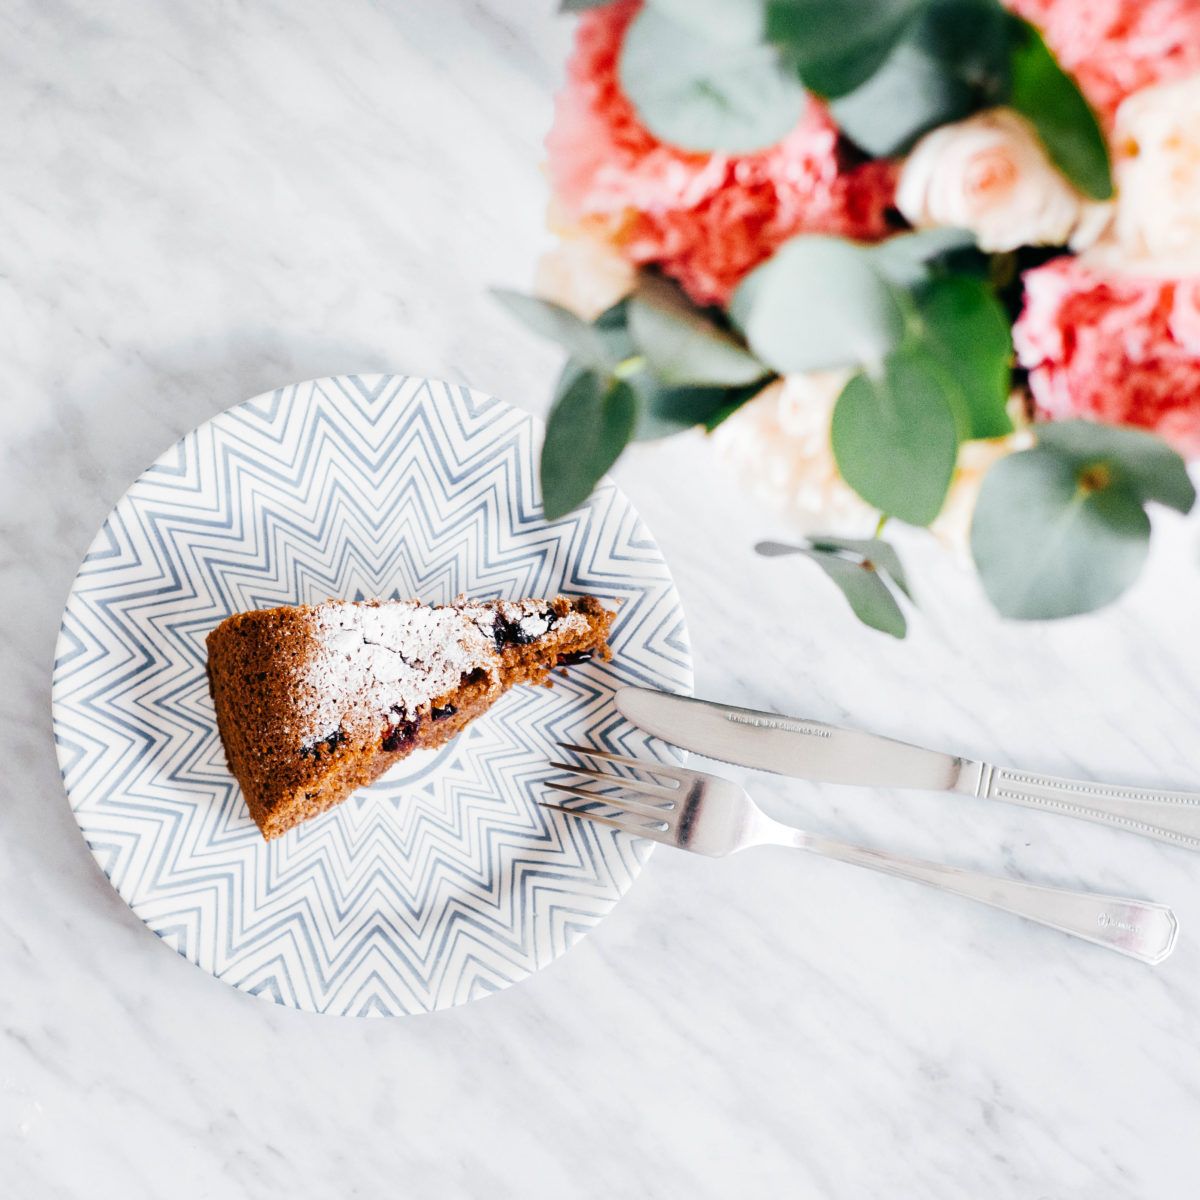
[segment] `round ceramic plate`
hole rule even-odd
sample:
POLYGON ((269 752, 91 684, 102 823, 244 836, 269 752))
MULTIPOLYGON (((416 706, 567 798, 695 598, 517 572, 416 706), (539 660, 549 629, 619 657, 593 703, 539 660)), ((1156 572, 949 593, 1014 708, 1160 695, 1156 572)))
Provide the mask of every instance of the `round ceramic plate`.
POLYGON ((456 1005, 507 986, 555 959, 602 919, 634 881, 650 844, 538 806, 556 743, 570 740, 662 759, 668 752, 622 720, 612 695, 625 682, 690 692, 691 661, 680 604, 660 552, 627 499, 607 480, 584 508, 552 524, 542 514, 535 475, 539 425, 518 409, 463 388, 409 377, 336 377, 292 386, 235 406, 182 439, 140 477, 110 514, 83 562, 65 610, 55 663, 53 702, 57 748, 70 803, 88 845, 118 892, 148 927, 188 959, 235 987, 305 1010, 362 1016, 405 1014, 456 1005), (409 598, 443 603, 462 593, 484 598, 560 593, 591 593, 620 608, 610 664, 582 664, 547 688, 516 688, 445 748, 411 758, 370 788, 270 844, 262 841, 225 762, 206 679, 205 634, 229 614, 249 609, 343 598, 409 598))

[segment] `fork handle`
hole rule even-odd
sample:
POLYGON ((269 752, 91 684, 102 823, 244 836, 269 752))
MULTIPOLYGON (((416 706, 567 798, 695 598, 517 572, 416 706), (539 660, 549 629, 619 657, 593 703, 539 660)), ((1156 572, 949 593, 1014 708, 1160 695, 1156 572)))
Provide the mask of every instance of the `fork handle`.
POLYGON ((899 856, 788 829, 786 843, 826 857, 916 882, 994 907, 1151 964, 1162 963, 1174 949, 1178 927, 1173 911, 1164 905, 1130 899, 1042 886, 899 856))

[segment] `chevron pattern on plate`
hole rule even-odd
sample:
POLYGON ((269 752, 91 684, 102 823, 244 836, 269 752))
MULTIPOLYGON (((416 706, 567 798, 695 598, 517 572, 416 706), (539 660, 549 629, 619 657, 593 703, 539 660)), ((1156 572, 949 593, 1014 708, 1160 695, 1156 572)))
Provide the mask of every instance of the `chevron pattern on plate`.
POLYGON ((63 617, 54 670, 54 724, 59 760, 72 809, 94 857, 134 912, 177 952, 228 983, 298 1009, 377 1017, 432 1010, 466 1002, 513 983, 559 956, 602 918, 633 883, 650 845, 538 807, 553 745, 565 739, 663 759, 671 752, 622 721, 611 698, 625 682, 691 692, 691 660, 681 608, 662 555, 627 499, 607 480, 584 508, 550 525, 543 519, 536 478, 537 422, 504 403, 460 387, 410 377, 329 378, 288 387, 234 407, 183 438, 140 477, 110 514, 82 564, 63 617), (579 666, 552 688, 517 688, 446 747, 411 758, 374 786, 271 844, 261 840, 225 763, 206 679, 205 635, 234 611, 335 598, 417 598, 439 604, 461 593, 485 597, 591 593, 621 607, 613 635, 614 662, 579 666))

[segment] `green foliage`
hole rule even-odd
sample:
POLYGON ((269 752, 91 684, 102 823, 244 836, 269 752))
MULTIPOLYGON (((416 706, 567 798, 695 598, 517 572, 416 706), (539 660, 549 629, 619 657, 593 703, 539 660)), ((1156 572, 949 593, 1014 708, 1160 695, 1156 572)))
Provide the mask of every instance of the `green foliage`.
POLYGON ((677 286, 655 276, 646 276, 629 302, 629 332, 657 379, 666 385, 709 385, 742 386, 763 378, 770 371, 752 355, 738 339, 721 327, 714 318, 697 310, 677 286))
POLYGON ((953 379, 962 398, 965 421, 959 430, 963 440, 994 438, 1011 433, 1013 426, 1006 409, 1011 389, 1012 338, 1007 314, 990 287, 982 279, 958 274, 934 280, 917 293, 918 314, 926 344, 947 374, 953 379))
POLYGON ((594 371, 578 370, 568 384, 549 413, 541 458, 541 479, 545 516, 550 521, 562 516, 585 501, 599 480, 611 467, 632 436, 637 418, 637 398, 629 384, 617 378, 606 379, 594 371))
POLYGON ((1073 79, 1059 65, 1038 31, 1032 25, 1014 16, 1008 16, 1012 45, 1012 85, 1008 103, 1032 121, 1052 160, 1083 193, 1097 200, 1108 200, 1113 194, 1110 160, 1106 141, 1095 115, 1073 79))
POLYGON ((814 561, 843 594, 858 619, 868 626, 897 638, 906 637, 907 622, 897 598, 897 591, 911 600, 903 567, 894 547, 880 539, 845 539, 821 535, 813 537, 807 546, 766 542, 756 545, 757 553, 772 557, 797 553, 814 561))
POLYGON ((832 446, 840 473, 859 495, 883 512, 915 525, 927 525, 936 517, 942 505, 956 464, 959 436, 955 405, 958 398, 955 384, 932 353, 918 342, 907 342, 888 356, 881 374, 861 372, 849 381, 835 405, 831 428, 832 446))
POLYGON ((519 320, 533 331, 559 344, 575 359, 596 369, 606 370, 615 366, 620 360, 614 356, 613 341, 594 325, 589 324, 568 310, 550 301, 504 289, 492 289, 493 296, 519 320))
POLYGON ((766 35, 790 53, 802 82, 810 89, 828 100, 844 96, 861 86, 884 64, 920 9, 922 0, 878 0, 871 4, 847 5, 844 0, 768 0, 766 18, 766 35))
POLYGON ((972 551, 984 588, 1000 613, 1015 619, 1050 619, 1093 611, 1116 600, 1136 580, 1148 551, 1150 524, 1144 505, 1153 500, 1187 513, 1196 496, 1181 458, 1157 438, 1139 431, 1078 422, 1040 426, 1038 446, 999 461, 986 475, 976 508, 971 535, 972 551))
POLYGON ((761 149, 777 142, 796 125, 806 101, 800 81, 775 47, 756 38, 747 42, 707 36, 702 28, 681 22, 652 2, 639 11, 626 33, 619 60, 619 81, 646 126, 664 141, 687 150, 743 153, 761 149))
POLYGON ((902 295, 878 268, 867 249, 842 239, 816 235, 801 235, 783 244, 770 259, 750 273, 735 291, 730 308, 731 318, 745 335, 753 352, 773 369, 783 373, 880 362, 903 337, 906 322, 902 295))
POLYGON ((845 135, 874 157, 902 154, 926 131, 1002 102, 1009 82, 1008 44, 1004 11, 996 4, 979 0, 925 0, 896 47, 861 86, 831 102, 831 112, 845 135))
MULTIPOLYGON (((626 34, 619 67, 621 82, 646 126, 665 141, 695 151, 747 152, 775 143, 793 127, 803 107, 805 88, 826 99, 843 134, 873 157, 903 153, 927 130, 997 104, 1008 104, 1031 119, 1055 164, 1087 195, 1106 200, 1113 191, 1107 146, 1096 118, 1073 79, 1059 65, 1036 29, 994 0, 876 0, 848 5, 844 0, 648 0, 626 34)), ((598 6, 585 0, 565 0, 564 9, 575 11, 598 6)))
POLYGON ((570 355, 562 371, 547 426, 540 467, 545 512, 552 520, 582 503, 629 442, 661 438, 697 425, 713 428, 762 389, 770 373, 722 323, 719 317, 695 309, 671 283, 648 274, 640 281, 637 293, 616 303, 590 324, 554 303, 508 291, 495 291, 497 298, 527 326, 563 347, 570 355))
POLYGON ((865 247, 874 268, 898 288, 914 288, 929 281, 933 276, 946 273, 948 263, 965 252, 971 251, 975 246, 974 236, 967 230, 945 227, 898 234, 878 243, 865 247))

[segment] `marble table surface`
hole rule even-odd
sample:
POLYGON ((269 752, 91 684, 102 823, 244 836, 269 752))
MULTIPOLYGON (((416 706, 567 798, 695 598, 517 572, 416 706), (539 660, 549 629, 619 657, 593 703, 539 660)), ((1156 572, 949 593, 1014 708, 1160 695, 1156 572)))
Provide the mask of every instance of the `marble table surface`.
MULTIPOLYGON (((180 434, 230 404, 284 382, 335 373, 395 370, 460 380, 541 412, 558 359, 487 300, 487 285, 525 286, 544 238, 541 145, 571 28, 550 0, 251 0, 182 5, 162 0, 0 0, 0 710, 5 746, 0 835, 0 1176, 12 1200, 273 1197, 988 1197, 1165 1200, 1194 1195, 1200 1152, 1200 857, 1109 830, 982 801, 825 788, 755 777, 750 786, 775 813, 820 831, 967 866, 1172 902, 1184 931, 1176 955, 1158 970, 914 886, 778 850, 717 862, 661 851, 615 913, 571 953, 522 985, 461 1010, 388 1022, 315 1017, 265 1004, 207 977, 150 936, 109 887, 81 841, 63 796, 50 738, 49 673, 59 612, 81 555, 107 511, 139 471, 180 434)), ((1200 782, 1200 575, 1195 527, 1165 520, 1145 579, 1112 611, 1064 624, 1016 628, 988 615, 970 575, 918 536, 905 545, 921 590, 910 638, 900 644, 855 626, 839 598, 801 562, 757 560, 750 546, 778 529, 715 477, 710 448, 697 436, 633 452, 617 473, 672 562, 691 624, 699 694, 846 722, 1040 770, 1179 786, 1200 782)))

